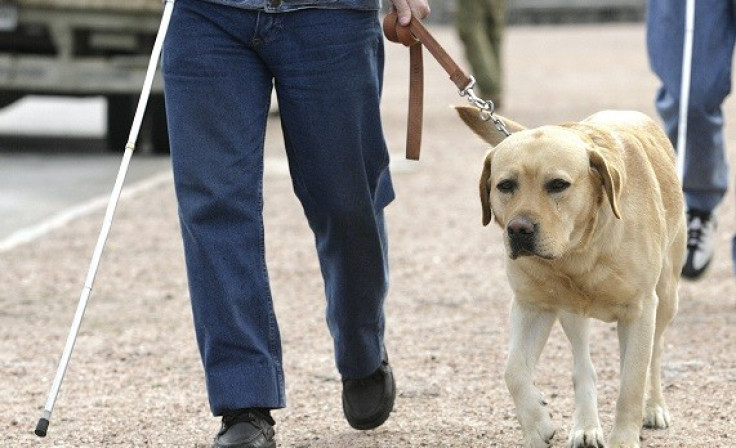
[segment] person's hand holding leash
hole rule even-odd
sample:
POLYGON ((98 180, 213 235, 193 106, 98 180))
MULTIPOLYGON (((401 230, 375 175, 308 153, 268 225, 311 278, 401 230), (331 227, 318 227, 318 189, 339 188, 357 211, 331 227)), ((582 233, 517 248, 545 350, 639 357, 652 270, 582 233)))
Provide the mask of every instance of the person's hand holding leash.
POLYGON ((426 18, 431 13, 428 0, 392 0, 393 8, 397 11, 399 19, 399 23, 404 26, 408 25, 411 19, 412 15, 420 20, 426 18))

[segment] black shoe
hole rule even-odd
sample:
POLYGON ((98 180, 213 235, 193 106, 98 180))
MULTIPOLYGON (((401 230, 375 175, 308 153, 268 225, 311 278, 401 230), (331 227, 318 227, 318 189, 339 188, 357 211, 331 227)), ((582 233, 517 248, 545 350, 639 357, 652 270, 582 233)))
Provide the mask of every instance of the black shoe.
POLYGON ((276 423, 271 417, 269 411, 264 409, 244 409, 236 411, 227 412, 223 415, 221 428, 217 435, 211 448, 276 448, 276 443, 274 439, 275 433, 273 427, 276 423))
POLYGON ((368 430, 376 428, 383 424, 388 418, 393 408, 396 394, 395 384, 391 368, 386 358, 376 371, 368 377, 357 379, 343 379, 343 389, 342 398, 344 414, 351 427, 360 430, 368 430))
POLYGON ((690 209, 687 213, 688 238, 687 247, 687 256, 682 271, 682 277, 693 280, 700 278, 709 266, 713 256, 716 242, 716 233, 717 225, 716 218, 714 213, 695 210, 690 209))

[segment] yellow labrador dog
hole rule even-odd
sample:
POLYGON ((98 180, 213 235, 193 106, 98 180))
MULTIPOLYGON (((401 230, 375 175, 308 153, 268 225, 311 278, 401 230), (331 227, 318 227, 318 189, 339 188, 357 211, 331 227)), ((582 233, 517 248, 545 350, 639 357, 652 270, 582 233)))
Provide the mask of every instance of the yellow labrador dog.
POLYGON ((572 346, 574 366, 575 412, 569 447, 640 447, 640 427, 667 428, 671 421, 662 393, 660 377, 664 331, 678 310, 678 284, 686 246, 686 229, 683 199, 675 168, 675 155, 671 144, 655 122, 639 112, 603 111, 579 122, 530 129, 506 120, 511 136, 505 139, 490 121, 481 121, 475 108, 460 106, 458 112, 469 127, 493 146, 485 158, 479 184, 484 226, 493 219, 503 230, 507 256, 506 271, 514 294, 510 322, 510 344, 505 379, 515 404, 526 447, 549 447, 556 431, 539 390, 534 386, 532 372, 557 318, 572 346), (589 317, 617 323, 621 367, 620 390, 613 427, 606 446, 597 412, 596 374, 589 355, 589 317))

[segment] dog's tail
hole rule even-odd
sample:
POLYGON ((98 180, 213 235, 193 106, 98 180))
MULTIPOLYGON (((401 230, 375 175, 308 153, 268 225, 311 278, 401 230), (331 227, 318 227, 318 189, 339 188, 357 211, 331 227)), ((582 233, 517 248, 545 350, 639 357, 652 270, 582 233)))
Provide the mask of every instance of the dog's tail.
MULTIPOLYGON (((479 109, 470 105, 456 105, 454 107, 460 117, 466 124, 473 131, 485 141, 494 146, 498 144, 506 138, 505 134, 498 130, 492 120, 485 120, 481 117, 479 109)), ((512 133, 526 129, 524 126, 509 119, 495 115, 503 121, 508 131, 512 133)))

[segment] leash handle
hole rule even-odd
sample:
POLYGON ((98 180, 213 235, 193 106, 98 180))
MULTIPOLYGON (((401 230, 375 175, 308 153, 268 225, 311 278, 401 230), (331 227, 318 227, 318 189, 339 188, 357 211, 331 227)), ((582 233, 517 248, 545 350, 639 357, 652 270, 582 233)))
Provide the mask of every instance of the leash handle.
POLYGON ((452 81, 461 92, 470 86, 471 78, 452 58, 428 31, 419 19, 413 16, 407 26, 400 25, 398 21, 398 13, 393 9, 384 19, 383 24, 383 29, 387 39, 393 42, 401 43, 407 47, 411 47, 417 43, 423 44, 447 73, 452 81))
POLYGON ((409 48, 410 54, 409 101, 407 119, 406 150, 406 160, 419 160, 423 125, 423 95, 424 87, 422 43, 416 38, 411 28, 411 24, 419 23, 417 19, 411 18, 410 26, 403 26, 399 24, 397 11, 393 10, 383 19, 383 31, 388 40, 402 44, 409 48))

